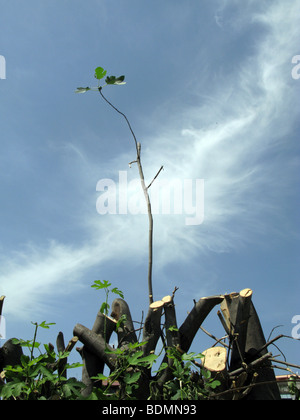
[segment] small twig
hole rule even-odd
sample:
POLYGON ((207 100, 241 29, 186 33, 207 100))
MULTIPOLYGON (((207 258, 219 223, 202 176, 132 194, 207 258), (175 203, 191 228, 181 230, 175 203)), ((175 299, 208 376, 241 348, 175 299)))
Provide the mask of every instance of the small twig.
POLYGON ((229 389, 225 391, 219 392, 221 393, 216 393, 211 395, 210 398, 219 398, 219 397, 224 395, 241 391, 249 389, 254 387, 257 386, 269 385, 277 383, 277 381, 263 381, 261 382, 256 382, 245 386, 234 388, 229 389))
POLYGON ((141 331, 142 333, 143 327, 143 323, 144 315, 144 311, 142 311, 142 318, 140 323, 141 327, 139 332, 138 341, 140 341, 141 331))
POLYGON ((172 293, 172 299, 173 301, 176 292, 179 288, 175 286, 175 287, 172 293))
POLYGON ((300 365, 297 365, 282 361, 280 361, 274 358, 270 358, 270 361, 281 364, 292 367, 298 369, 300 369, 300 365))
POLYGON ((282 370, 286 372, 289 372, 290 374, 293 373, 292 370, 286 367, 279 366, 272 364, 272 368, 275 369, 282 370))
POLYGON ((245 363, 243 367, 239 368, 234 371, 230 372, 229 375, 230 378, 234 377, 238 375, 244 371, 246 371, 246 372, 258 365, 262 363, 266 360, 271 360, 272 355, 271 353, 267 353, 260 358, 255 360, 247 365, 245 363))
POLYGON ((273 327, 271 331, 267 340, 268 341, 269 341, 274 330, 280 327, 283 327, 283 325, 278 325, 274 327, 273 327))
POLYGON ((161 166, 161 167, 151 182, 148 186, 147 189, 149 189, 155 180, 158 176, 161 171, 163 170, 163 166, 161 166))
POLYGON ((77 336, 74 336, 68 343, 65 349, 65 352, 71 352, 78 340, 79 340, 77 336))
POLYGON ((231 337, 231 334, 223 317, 222 313, 219 311, 218 310, 217 314, 225 331, 228 336, 231 337))
POLYGON ((30 360, 31 362, 33 358, 33 354, 35 346, 36 339, 38 327, 39 326, 37 322, 33 323, 34 326, 35 324, 34 339, 33 337, 32 347, 30 353, 30 360))
POLYGON ((244 358, 242 353, 240 347, 238 340, 238 334, 234 334, 233 346, 234 345, 235 345, 239 355, 240 359, 243 365, 244 362, 244 358))
MULTIPOLYGON (((295 340, 300 340, 293 337, 287 335, 281 334, 279 335, 273 339, 269 341, 258 350, 257 351, 254 355, 255 356, 261 352, 263 350, 271 345, 274 345, 280 352, 286 361, 286 358, 282 352, 274 343, 276 341, 282 338, 287 338, 295 340)), ((274 330, 273 328, 272 332, 274 330)))
POLYGON ((129 162, 129 166, 131 169, 131 165, 138 162, 136 161, 138 160, 134 160, 134 161, 129 162))
POLYGON ((228 345, 224 342, 221 340, 228 338, 228 336, 227 335, 223 337, 222 337, 219 339, 212 334, 210 333, 201 326, 200 327, 200 328, 203 332, 216 341, 212 347, 214 347, 218 344, 220 343, 221 344, 225 347, 229 348, 229 345, 228 345))

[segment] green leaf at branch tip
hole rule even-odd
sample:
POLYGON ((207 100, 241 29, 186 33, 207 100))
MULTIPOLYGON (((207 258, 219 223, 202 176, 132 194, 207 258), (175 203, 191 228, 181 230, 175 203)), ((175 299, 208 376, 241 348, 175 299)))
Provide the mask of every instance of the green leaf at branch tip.
POLYGON ((43 321, 42 323, 38 325, 40 327, 45 329, 49 329, 50 327, 48 326, 55 325, 57 324, 55 323, 46 323, 46 321, 43 321))
POLYGON ((105 81, 107 84, 108 85, 122 85, 127 83, 125 81, 124 83, 125 76, 123 75, 118 77, 114 76, 107 76, 105 80, 105 81))
POLYGON ((95 288, 99 290, 100 289, 107 288, 112 285, 110 284, 112 283, 108 283, 110 282, 106 280, 100 281, 102 280, 95 280, 93 285, 91 287, 95 288))
POLYGON ((84 93, 92 89, 89 87, 78 87, 75 91, 75 93, 84 93))
POLYGON ((114 288, 112 288, 111 291, 112 293, 116 294, 122 298, 123 299, 124 299, 124 295, 123 292, 116 287, 114 288))
POLYGON ((95 75, 94 73, 95 78, 99 80, 103 78, 107 73, 108 72, 101 67, 97 67, 95 70, 95 75))

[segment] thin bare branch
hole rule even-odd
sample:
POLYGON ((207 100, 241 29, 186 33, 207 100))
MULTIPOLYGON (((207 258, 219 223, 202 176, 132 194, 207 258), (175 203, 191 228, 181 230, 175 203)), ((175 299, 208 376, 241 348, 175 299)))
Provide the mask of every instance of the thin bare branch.
POLYGON ((147 189, 149 189, 155 180, 158 176, 161 171, 163 170, 163 166, 161 166, 159 170, 153 179, 148 186, 147 189))
POLYGON ((159 171, 151 183, 147 188, 145 182, 141 160, 141 143, 137 141, 135 134, 128 119, 126 115, 117 108, 103 95, 101 86, 99 88, 99 92, 103 99, 118 113, 123 116, 129 128, 134 140, 137 154, 136 160, 129 163, 129 167, 133 163, 137 163, 142 187, 146 202, 149 222, 148 253, 149 251, 148 262, 148 286, 149 300, 149 304, 153 303, 153 297, 152 274, 153 246, 153 219, 150 198, 148 193, 148 189, 163 167, 159 171))

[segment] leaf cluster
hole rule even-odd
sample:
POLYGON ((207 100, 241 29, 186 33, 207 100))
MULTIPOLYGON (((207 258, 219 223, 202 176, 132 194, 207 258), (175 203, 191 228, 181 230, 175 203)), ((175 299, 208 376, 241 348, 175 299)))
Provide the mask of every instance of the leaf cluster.
POLYGON ((100 312, 106 315, 107 315, 110 308, 110 306, 108 303, 109 292, 117 295, 123 299, 125 297, 124 296, 123 292, 116 287, 110 288, 111 284, 109 281, 105 280, 95 280, 92 286, 91 287, 97 290, 104 290, 104 291, 106 295, 106 299, 102 304, 100 308, 100 312))
MULTIPOLYGON (((50 345, 43 345, 45 351, 41 352, 41 344, 36 341, 38 327, 47 328, 53 324, 44 322, 40 324, 34 322, 35 328, 33 340, 14 339, 12 343, 26 348, 30 355, 23 354, 20 359, 20 364, 13 366, 6 366, 2 374, 2 382, 0 386, 0 397, 4 400, 45 400, 49 399, 68 400, 86 399, 80 394, 85 385, 75 378, 67 379, 66 370, 83 366, 79 363, 63 363, 64 369, 58 369, 60 362, 66 360, 70 352, 55 352, 50 345), (35 357, 34 353, 37 349, 41 353, 35 357)), ((95 387, 87 399, 107 400, 114 399, 135 399, 140 386, 143 386, 144 374, 149 378, 149 373, 159 357, 152 353, 145 355, 142 349, 146 342, 128 344, 123 348, 118 348, 111 351, 107 349, 106 353, 117 355, 115 368, 109 375, 99 374, 92 378, 95 382, 95 387), (117 381, 120 385, 117 392, 113 392, 113 386, 117 381), (105 381, 103 386, 97 387, 101 381, 105 381)), ((163 362, 150 383, 149 392, 149 399, 156 399, 157 391, 157 379, 160 373, 167 369, 171 369, 173 378, 163 385, 163 400, 193 400, 209 398, 210 392, 220 385, 219 381, 213 379, 210 372, 202 368, 196 360, 202 358, 203 354, 183 353, 176 348, 167 348, 168 364, 163 362)), ((112 285, 106 281, 95 281, 95 288, 108 289, 112 285)), ((117 288, 114 293, 121 293, 117 288)))
POLYGON ((33 340, 13 339, 13 344, 22 346, 28 350, 30 355, 21 354, 20 364, 13 366, 10 365, 5 367, 1 375, 0 396, 3 400, 35 400, 58 399, 76 399, 81 396, 80 391, 85 385, 74 378, 67 379, 65 373, 67 369, 76 368, 83 365, 77 363, 69 364, 64 362, 64 369, 60 371, 57 369, 61 362, 69 356, 69 352, 59 352, 56 354, 49 345, 44 344, 44 353, 40 348, 41 344, 36 341, 36 335, 38 327, 49 329, 47 328, 54 323, 46 323, 45 321, 40 324, 34 323, 36 327, 33 340), (33 353, 37 349, 41 354, 35 357, 33 353))
POLYGON ((211 391, 221 385, 220 381, 214 380, 211 376, 211 372, 203 368, 196 360, 205 357, 200 353, 197 354, 193 352, 189 353, 182 353, 176 348, 167 348, 168 363, 161 364, 159 371, 169 368, 171 369, 173 375, 173 379, 165 383, 163 387, 163 399, 170 400, 199 400, 208 399, 211 391))
POLYGON ((108 384, 102 392, 101 399, 105 399, 112 398, 116 399, 120 398, 125 399, 134 399, 134 391, 138 389, 144 373, 145 369, 151 369, 154 362, 155 363, 158 356, 154 354, 150 354, 145 356, 143 351, 138 349, 147 343, 146 342, 136 343, 130 343, 124 348, 119 348, 112 351, 107 350, 108 354, 117 354, 117 364, 115 370, 108 376, 101 374, 99 374, 92 379, 104 381, 108 384), (119 391, 114 396, 112 393, 112 386, 117 380, 121 386, 119 391))
POLYGON ((300 395, 299 380, 299 376, 297 375, 293 376, 292 375, 289 379, 289 392, 293 395, 295 400, 300 400, 300 395))
MULTIPOLYGON (((122 75, 118 77, 111 75, 113 76, 107 76, 105 79, 105 84, 102 86, 99 85, 99 83, 97 88, 93 87, 78 87, 75 92, 76 93, 84 93, 91 90, 98 90, 103 88, 104 86, 109 85, 122 85, 126 84, 124 75, 122 75)), ((94 76, 98 81, 98 82, 106 76, 107 72, 106 70, 105 70, 101 67, 97 67, 95 70, 94 76)))

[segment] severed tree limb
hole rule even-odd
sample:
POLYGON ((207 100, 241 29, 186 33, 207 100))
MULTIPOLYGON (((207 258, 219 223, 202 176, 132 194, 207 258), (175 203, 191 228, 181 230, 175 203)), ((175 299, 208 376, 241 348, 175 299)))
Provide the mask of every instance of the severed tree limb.
POLYGON ((221 372, 225 370, 226 368, 227 350, 223 347, 212 347, 202 352, 204 358, 202 362, 203 367, 208 370, 212 372, 221 372))
POLYGON ((79 339, 88 349, 105 363, 110 369, 114 369, 116 361, 117 355, 113 353, 113 348, 108 344, 107 344, 102 336, 90 330, 86 327, 80 324, 76 324, 74 328, 73 332, 79 339))
MULTIPOLYGON (((239 334, 241 334, 241 338, 236 347, 235 352, 235 356, 230 365, 230 371, 235 370, 243 366, 242 364, 244 361, 247 365, 269 352, 265 346, 266 342, 259 318, 257 314, 252 301, 249 297, 246 291, 250 289, 245 289, 239 293, 235 293, 225 296, 224 300, 221 307, 226 322, 231 334, 237 329, 239 334), (241 351, 241 357, 236 354, 241 351), (247 332, 243 331, 244 328, 247 332)), ((274 372, 271 365, 271 363, 268 359, 265 364, 259 369, 259 374, 256 385, 246 397, 247 400, 254 400, 258 399, 271 400, 280 400, 280 395, 274 372), (270 386, 259 386, 259 383, 269 382, 270 386)), ((236 334, 237 340, 239 340, 239 336, 236 334)))
MULTIPOLYGON (((181 353, 185 353, 181 350, 180 341, 180 336, 179 331, 177 327, 177 324, 175 308, 173 297, 169 296, 165 296, 162 300, 164 302, 165 316, 165 328, 166 334, 167 348, 173 348, 177 349, 181 353)), ((163 361, 168 363, 168 368, 166 368, 164 373, 160 379, 160 381, 165 381, 173 377, 172 368, 174 363, 174 359, 169 357, 168 351, 163 361)))
MULTIPOLYGON (((74 336, 69 342, 67 346, 65 347, 64 341, 64 337, 62 332, 59 332, 56 341, 57 348, 58 352, 62 353, 71 352, 71 351, 77 342, 79 337, 75 336, 74 336)), ((65 357, 51 364, 47 365, 50 368, 54 371, 57 369, 60 376, 64 378, 67 378, 67 372, 65 368, 65 367, 67 363, 67 357, 65 357)), ((54 346, 50 343, 49 344, 49 349, 53 351, 54 350, 54 346)))
POLYGON ((238 297, 236 316, 234 320, 230 319, 234 326, 233 329, 234 340, 232 344, 232 352, 231 357, 230 370, 233 370, 239 366, 241 362, 244 362, 244 358, 246 345, 248 324, 250 313, 250 307, 252 295, 252 289, 243 289, 240 293, 238 297))
POLYGON ((179 329, 181 345, 182 350, 186 352, 188 351, 192 343, 195 336, 201 325, 207 316, 214 307, 222 302, 224 297, 222 294, 218 296, 214 296, 201 298, 198 302, 196 302, 193 308, 179 329))
POLYGON ((23 351, 21 345, 19 344, 15 344, 13 343, 13 339, 8 339, 0 349, 0 372, 3 371, 4 367, 8 365, 14 366, 17 365, 21 365, 21 356, 23 355, 23 351))
MULTIPOLYGON (((59 332, 57 336, 56 343, 56 345, 58 352, 64 353, 65 352, 65 348, 64 337, 62 332, 59 332)), ((64 358, 59 361, 57 366, 58 372, 59 375, 65 378, 67 378, 67 373, 65 369, 65 367, 67 363, 67 358, 64 358)))
MULTIPOLYGON (((179 329, 179 334, 180 352, 188 352, 188 351, 199 328, 207 316, 210 312, 217 304, 221 303, 224 297, 221 295, 219 296, 205 297, 196 302, 195 303, 193 308, 179 329)), ((173 378, 173 374, 171 368, 169 367, 162 372, 157 375, 156 376, 158 392, 161 392, 164 384, 165 383, 173 378)), ((163 363, 167 361, 167 359, 165 356, 163 363)))
POLYGON ((228 385, 229 381, 228 374, 226 367, 227 355, 227 350, 223 347, 212 347, 202 352, 204 357, 202 361, 202 367, 207 370, 211 373, 210 379, 219 380, 220 384, 217 389, 217 393, 219 393, 227 389, 228 389, 228 385))
MULTIPOLYGON (((81 356, 83 364, 82 371, 82 382, 87 386, 81 391, 83 396, 88 396, 92 391, 95 381, 92 377, 96 376, 104 371, 105 362, 86 345, 84 345, 77 349, 81 356)), ((110 338, 113 331, 115 331, 116 326, 116 322, 112 319, 99 311, 96 317, 94 324, 92 328, 92 332, 98 335, 102 338, 104 342, 108 342, 110 338)))
POLYGON ((3 305, 5 297, 3 294, 0 298, 0 315, 2 315, 3 305))
POLYGON ((78 337, 76 336, 75 336, 71 338, 68 343, 65 349, 65 352, 71 352, 75 345, 78 341, 78 337))
MULTIPOLYGON (((3 294, 0 298, 0 326, 1 324, 1 318, 3 307, 5 297, 3 294)), ((1 335, 0 333, 0 337, 1 339, 1 335)))
POLYGON ((111 316, 117 321, 121 320, 124 315, 124 320, 120 324, 117 331, 118 339, 118 348, 126 348, 129 343, 137 343, 137 338, 130 311, 129 307, 126 301, 120 298, 116 298, 112 303, 111 310, 112 308, 111 316))
POLYGON ((144 353, 144 357, 155 351, 156 346, 161 334, 161 330, 160 326, 162 310, 163 306, 155 307, 152 303, 149 307, 148 313, 145 320, 143 331, 143 336, 142 341, 147 343, 143 345, 142 349, 144 353))
POLYGON ((165 326, 166 334, 167 346, 170 347, 180 348, 180 338, 179 331, 177 327, 177 323, 176 316, 175 307, 173 299, 171 296, 166 296, 161 300, 164 302, 165 316, 165 326))

